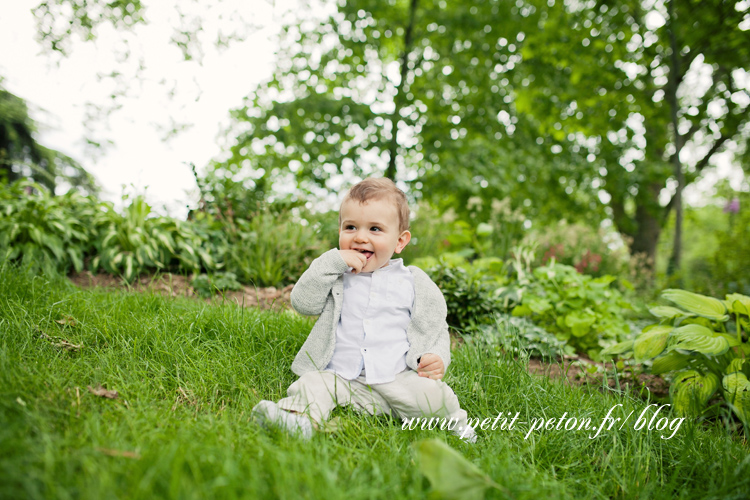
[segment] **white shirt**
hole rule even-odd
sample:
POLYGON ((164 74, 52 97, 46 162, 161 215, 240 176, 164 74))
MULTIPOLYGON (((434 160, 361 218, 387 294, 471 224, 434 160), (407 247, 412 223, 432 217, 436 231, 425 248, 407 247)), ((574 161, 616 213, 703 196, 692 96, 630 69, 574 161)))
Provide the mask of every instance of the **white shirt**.
POLYGON ((334 354, 326 369, 334 371, 344 379, 352 380, 358 377, 364 367, 367 384, 392 383, 396 375, 407 368, 406 353, 410 347, 406 333, 410 319, 415 296, 413 276, 401 259, 391 259, 388 265, 370 273, 355 274, 348 272, 344 274, 344 292, 341 316, 337 328, 334 354))

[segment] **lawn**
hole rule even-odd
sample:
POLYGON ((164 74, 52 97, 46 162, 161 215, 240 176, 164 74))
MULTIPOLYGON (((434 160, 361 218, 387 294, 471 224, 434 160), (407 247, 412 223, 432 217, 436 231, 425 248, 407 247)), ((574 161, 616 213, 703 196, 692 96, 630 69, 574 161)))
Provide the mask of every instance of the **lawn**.
MULTIPOLYGON (((636 415, 653 415, 648 402, 601 387, 579 386, 526 373, 525 363, 505 356, 489 340, 470 340, 457 350, 446 378, 472 418, 496 417, 499 412, 518 416, 514 429, 478 430, 479 440, 472 446, 443 430, 403 430, 396 419, 361 416, 348 409, 337 409, 331 427, 306 443, 283 433, 259 428, 250 418, 250 410, 260 399, 280 399, 294 378, 289 366, 313 322, 292 312, 261 311, 232 304, 208 305, 201 301, 142 293, 78 289, 63 278, 33 276, 3 266, 0 277, 0 498, 346 498, 425 498, 434 488, 422 473, 414 444, 428 438, 444 441, 503 487, 487 490, 485 498, 747 498, 750 491, 750 454, 744 435, 718 421, 685 420, 675 433, 635 428, 636 415), (543 418, 589 418, 596 426, 613 408, 612 417, 633 417, 597 434, 587 430, 528 430, 531 423, 543 418)), ((657 418, 677 418, 663 409, 657 418)))

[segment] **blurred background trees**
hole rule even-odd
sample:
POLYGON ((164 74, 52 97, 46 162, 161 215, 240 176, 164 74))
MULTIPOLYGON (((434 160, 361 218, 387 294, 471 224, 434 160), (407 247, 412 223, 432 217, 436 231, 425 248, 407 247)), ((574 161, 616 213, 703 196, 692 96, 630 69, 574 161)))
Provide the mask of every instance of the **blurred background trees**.
POLYGON ((11 182, 21 179, 30 178, 54 192, 57 185, 62 182, 74 187, 79 187, 88 192, 96 192, 96 184, 93 178, 72 158, 57 151, 47 148, 37 141, 37 124, 29 115, 27 102, 2 88, 2 79, 0 79, 0 182, 11 182))
MULTIPOLYGON (((700 257, 683 243, 685 233, 694 247, 698 211, 741 222, 743 214, 721 211, 726 202, 745 196, 725 190, 718 197, 702 196, 706 209, 685 206, 683 191, 715 167, 719 156, 747 170, 750 91, 750 4, 746 1, 608 1, 506 0, 451 2, 440 0, 303 1, 285 17, 273 77, 249 91, 244 105, 231 111, 232 123, 226 134, 226 151, 208 166, 194 169, 201 196, 201 210, 213 217, 252 217, 266 201, 285 199, 285 210, 316 207, 354 180, 372 174, 397 179, 419 206, 413 256, 457 250, 471 257, 507 257, 518 242, 541 241, 537 258, 560 258, 591 273, 618 272, 638 261, 639 273, 664 272, 682 281, 700 258, 709 276, 731 259, 714 255, 716 248, 708 244, 700 257), (439 231, 428 226, 435 219, 443 221, 439 231)), ((71 50, 71 39, 94 40, 104 24, 124 32, 148 20, 148 3, 139 0, 101 1, 58 0, 41 2, 35 9, 41 46, 63 56, 71 50)), ((6 179, 51 170, 73 172, 74 162, 38 147, 23 102, 5 93, 0 121, 7 138, 6 156, 25 168, 3 166, 6 179)), ((176 3, 179 14, 172 38, 187 60, 200 59, 202 43, 230 44, 248 33, 250 22, 226 19, 227 28, 209 37, 202 30, 202 16, 176 3)), ((703 225, 723 246, 746 229, 740 222, 703 225)), ((320 214, 314 223, 327 224, 329 217, 320 214)))
MULTIPOLYGON (((658 241, 671 213, 676 213, 671 260, 679 268, 682 225, 682 190, 699 177, 723 149, 744 150, 748 139, 748 63, 750 56, 746 2, 518 2, 504 1, 455 3, 425 0, 383 2, 362 0, 339 3, 330 16, 317 19, 309 12, 285 29, 275 77, 251 94, 245 107, 233 111, 235 140, 231 157, 214 168, 232 170, 251 164, 256 176, 295 184, 305 192, 318 193, 338 188, 338 175, 362 176, 374 171, 408 183, 418 196, 443 209, 454 208, 464 219, 472 215, 469 200, 477 196, 486 201, 508 199, 528 220, 540 225, 563 218, 595 225, 608 217, 627 243, 632 255, 640 255, 650 268, 654 265, 658 241)), ((490 203, 483 204, 486 218, 490 203)))

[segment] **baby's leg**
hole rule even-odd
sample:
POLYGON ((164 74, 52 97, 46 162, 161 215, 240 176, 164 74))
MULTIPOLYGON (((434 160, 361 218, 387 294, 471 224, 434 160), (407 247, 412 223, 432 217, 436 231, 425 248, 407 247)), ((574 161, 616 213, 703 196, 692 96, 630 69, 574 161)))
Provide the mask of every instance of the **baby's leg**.
POLYGON ((433 380, 426 377, 420 377, 415 370, 408 369, 396 375, 394 383, 378 384, 372 386, 395 412, 397 417, 409 419, 421 417, 446 419, 444 427, 463 438, 473 442, 475 438, 473 429, 468 425, 467 414, 465 410, 461 409, 458 399, 450 387, 440 380, 433 380))
POLYGON ((381 413, 387 406, 383 399, 363 382, 363 377, 350 381, 344 379, 330 371, 310 372, 303 375, 288 388, 288 396, 277 403, 284 410, 308 414, 316 423, 322 423, 328 419, 332 410, 337 406, 353 405, 372 414, 381 413))

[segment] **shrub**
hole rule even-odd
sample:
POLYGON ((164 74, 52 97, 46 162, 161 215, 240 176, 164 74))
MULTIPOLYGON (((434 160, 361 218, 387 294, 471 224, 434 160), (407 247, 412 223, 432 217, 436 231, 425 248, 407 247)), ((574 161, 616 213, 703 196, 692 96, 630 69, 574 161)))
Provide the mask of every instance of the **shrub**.
POLYGON ((566 343, 560 340, 553 334, 534 324, 529 319, 502 314, 496 316, 494 322, 481 327, 481 334, 493 340, 489 343, 500 348, 505 352, 517 356, 556 359, 566 354, 566 343))
POLYGON ((728 405, 747 426, 750 422, 750 365, 747 361, 750 350, 747 333, 750 329, 750 297, 738 294, 727 295, 724 301, 714 298, 677 289, 667 289, 660 295, 677 306, 657 305, 649 310, 661 321, 646 328, 633 340, 624 341, 602 352, 606 356, 620 355, 627 356, 632 355, 637 363, 651 362, 651 372, 658 375, 671 374, 670 396, 676 411, 682 414, 697 414, 702 412, 715 393, 721 392, 728 405))
POLYGON ((599 351, 607 345, 607 340, 617 340, 629 332, 629 326, 624 317, 623 310, 630 309, 630 305, 616 288, 609 286, 617 279, 612 276, 604 276, 597 278, 581 274, 573 267, 553 262, 548 265, 536 268, 528 279, 528 284, 521 287, 518 294, 520 303, 512 309, 512 315, 528 317, 535 323, 565 341, 578 352, 584 352, 593 359, 599 359, 599 351))
POLYGON ((209 298, 218 292, 223 292, 227 290, 238 291, 243 290, 243 286, 238 282, 235 274, 230 271, 225 273, 217 273, 212 275, 202 274, 195 277, 191 280, 191 285, 198 295, 205 298, 209 298))
POLYGON ((448 312, 447 321, 450 326, 458 330, 471 331, 478 325, 494 322, 494 314, 500 312, 500 303, 495 297, 495 291, 504 281, 504 263, 498 259, 479 259, 469 264, 465 258, 456 254, 445 254, 438 259, 430 258, 415 261, 414 265, 424 268, 429 276, 440 288, 446 301, 448 312))
POLYGON ((312 226, 302 224, 287 211, 276 213, 267 207, 262 211, 258 212, 250 219, 235 219, 236 231, 230 238, 230 249, 227 256, 226 270, 236 273, 240 281, 258 286, 273 286, 280 287, 290 283, 294 283, 309 265, 324 249, 312 226))
POLYGON ((176 220, 164 217, 151 217, 151 208, 142 196, 136 196, 120 216, 110 204, 105 204, 108 210, 100 211, 94 219, 96 237, 94 243, 96 254, 90 263, 93 272, 101 268, 111 274, 118 275, 129 282, 145 271, 166 270, 189 272, 197 272, 217 269, 220 265, 204 246, 208 241, 195 231, 196 224, 176 220))
POLYGON ((718 244, 715 252, 711 259, 713 281, 725 292, 750 295, 750 238, 748 238, 747 230, 750 226, 750 193, 743 193, 727 205, 726 216, 729 220, 726 229, 718 233, 718 244))
POLYGON ((602 276, 607 274, 620 275, 626 270, 628 263, 628 255, 627 248, 616 233, 593 228, 579 223, 571 224, 563 220, 557 224, 541 228, 524 238, 526 243, 534 241, 538 248, 536 265, 545 265, 553 259, 557 262, 574 267, 578 272, 596 276, 602 276))
POLYGON ((457 249, 461 249, 470 246, 472 238, 470 225, 457 219, 456 215, 451 212, 441 213, 433 206, 425 202, 420 202, 413 213, 415 217, 410 223, 410 229, 412 236, 411 242, 407 245, 401 255, 405 261, 410 262, 416 259, 435 258, 447 252, 453 252, 457 249))
POLYGON ((99 204, 93 197, 81 195, 78 191, 72 190, 61 196, 53 196, 49 190, 38 184, 22 179, 10 185, 0 184, 0 200, 2 207, 0 214, 0 255, 3 261, 20 263, 36 270, 53 271, 65 273, 72 269, 80 272, 84 265, 84 258, 91 251, 92 221, 99 210, 99 204))

